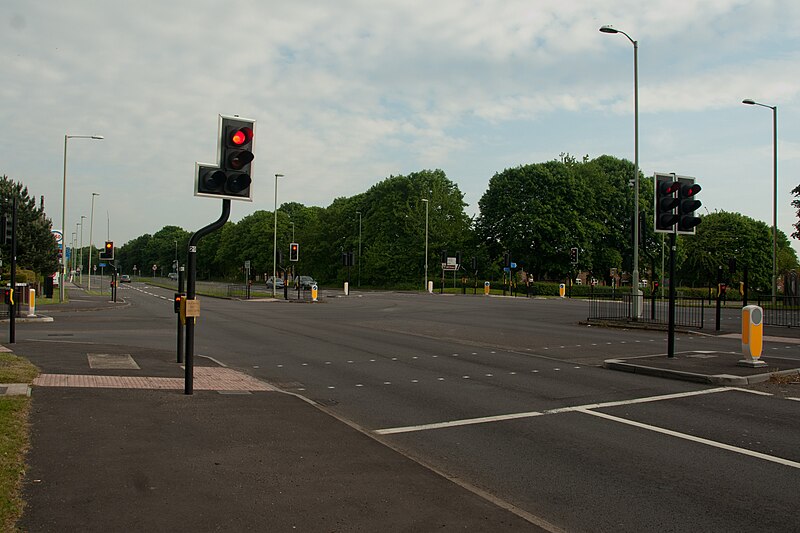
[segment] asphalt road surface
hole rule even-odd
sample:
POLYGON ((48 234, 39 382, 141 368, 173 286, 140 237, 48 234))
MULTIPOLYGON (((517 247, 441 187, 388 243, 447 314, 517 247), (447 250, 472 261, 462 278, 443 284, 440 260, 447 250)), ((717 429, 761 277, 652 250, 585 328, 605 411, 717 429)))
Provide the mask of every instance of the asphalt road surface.
MULTIPOLYGON (((194 351, 320 403, 336 415, 430 467, 568 531, 797 531, 797 496, 800 492, 800 402, 744 389, 707 386, 601 369, 603 359, 666 353, 664 332, 602 328, 578 324, 587 317, 587 302, 555 299, 496 298, 398 293, 363 293, 345 297, 325 297, 315 304, 263 300, 239 301, 203 298, 194 351)), ((19 324, 18 338, 44 341, 55 336, 82 342, 98 341, 162 349, 177 344, 171 292, 134 282, 120 287, 120 295, 130 304, 111 311, 68 315, 49 325, 19 324)), ((739 339, 680 334, 676 340, 676 350, 740 351, 739 339)), ((800 344, 766 342, 765 352, 800 358, 800 344)))

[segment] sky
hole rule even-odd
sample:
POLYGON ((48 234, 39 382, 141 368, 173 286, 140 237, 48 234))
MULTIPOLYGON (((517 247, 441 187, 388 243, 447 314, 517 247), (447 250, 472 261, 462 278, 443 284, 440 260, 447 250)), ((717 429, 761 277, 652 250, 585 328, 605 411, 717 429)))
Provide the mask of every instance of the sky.
MULTIPOLYGON (((5 0, 0 6, 2 79, 0 90, 0 172, 25 184, 33 197, 45 196, 45 209, 56 230, 61 227, 65 135, 103 135, 103 140, 71 138, 67 146, 66 211, 67 242, 84 215, 83 240, 88 246, 90 225, 96 247, 108 237, 118 245, 171 224, 193 232, 220 217, 220 200, 194 196, 194 163, 215 161, 218 113, 256 119, 253 202, 232 202, 232 222, 257 210, 273 210, 275 174, 280 173, 278 201, 326 207, 336 198, 356 195, 389 176, 440 168, 463 191, 468 213, 474 216, 491 177, 507 168, 556 159, 563 153, 593 158, 604 154, 634 160, 634 47, 625 35, 598 32, 609 23, 638 42, 640 168, 645 175, 663 172, 696 177, 704 212, 735 211, 773 225, 773 110, 741 103, 746 97, 778 108, 778 228, 789 236, 798 220, 791 192, 800 182, 800 4, 794 0, 570 0, 566 1, 524 0, 351 0, 323 1, 104 0, 5 0)), ((800 254, 800 240, 791 241, 800 254)))

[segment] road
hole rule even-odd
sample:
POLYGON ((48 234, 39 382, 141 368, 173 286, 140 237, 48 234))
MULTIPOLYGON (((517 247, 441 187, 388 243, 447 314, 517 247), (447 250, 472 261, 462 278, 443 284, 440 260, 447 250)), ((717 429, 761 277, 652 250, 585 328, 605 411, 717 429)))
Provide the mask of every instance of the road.
MULTIPOLYGON (((611 371, 599 367, 606 358, 665 353, 667 340, 662 332, 600 328, 578 324, 586 318, 587 304, 579 300, 496 298, 398 293, 363 293, 346 298, 326 297, 319 304, 203 299, 195 342, 196 352, 319 402, 334 414, 430 467, 497 499, 568 531, 709 531, 796 530, 796 500, 800 487, 800 402, 763 395, 748 389, 720 388, 611 371)), ((20 325, 20 338, 45 340, 60 335, 82 343, 100 339, 122 345, 162 348, 176 345, 172 292, 137 283, 121 286, 120 295, 131 305, 100 314, 64 318, 49 326, 20 325)), ((739 351, 739 339, 679 334, 675 350, 739 351)), ((798 344, 766 342, 765 352, 800 358, 798 344)))

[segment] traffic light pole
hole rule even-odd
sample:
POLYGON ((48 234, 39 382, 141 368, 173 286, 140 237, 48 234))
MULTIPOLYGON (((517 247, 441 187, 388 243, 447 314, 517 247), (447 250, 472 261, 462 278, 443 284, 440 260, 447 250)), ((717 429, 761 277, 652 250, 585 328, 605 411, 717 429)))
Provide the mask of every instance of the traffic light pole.
MULTIPOLYGON (((11 221, 12 225, 11 236, 11 252, 10 279, 12 299, 20 296, 15 294, 16 290, 16 265, 17 243, 17 196, 15 192, 13 199, 12 208, 12 217, 11 221)), ((15 328, 16 304, 14 300, 9 309, 9 343, 15 343, 15 328)), ((62 246, 64 241, 62 235, 62 246)))
MULTIPOLYGON (((180 312, 177 312, 177 363, 183 363, 184 347, 184 329, 181 318, 180 312)), ((182 295, 184 291, 184 267, 178 267, 178 281, 177 292, 182 295)))
POLYGON ((676 295, 675 286, 675 266, 676 244, 676 230, 670 233, 669 285, 669 300, 668 309, 669 313, 668 326, 668 358, 673 358, 675 350, 675 299, 676 295))
MULTIPOLYGON (((202 228, 192 235, 188 245, 187 270, 187 285, 186 296, 188 302, 196 298, 196 280, 197 246, 200 240, 205 236, 221 228, 229 220, 231 205, 231 199, 222 199, 222 213, 218 220, 202 228)), ((185 361, 185 395, 193 395, 193 367, 194 345, 194 334, 195 316, 186 316, 185 361)))

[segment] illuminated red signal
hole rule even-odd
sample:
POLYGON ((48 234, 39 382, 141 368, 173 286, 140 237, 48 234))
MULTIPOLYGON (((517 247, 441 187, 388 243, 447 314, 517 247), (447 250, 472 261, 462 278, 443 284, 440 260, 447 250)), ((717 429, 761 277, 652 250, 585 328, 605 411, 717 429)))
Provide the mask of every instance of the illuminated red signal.
POLYGON ((290 243, 290 253, 289 257, 290 261, 298 261, 299 259, 299 247, 298 243, 290 243))
POLYGON ((253 135, 252 129, 247 127, 243 127, 233 132, 230 138, 231 143, 236 146, 241 146, 247 143, 252 139, 253 135))

